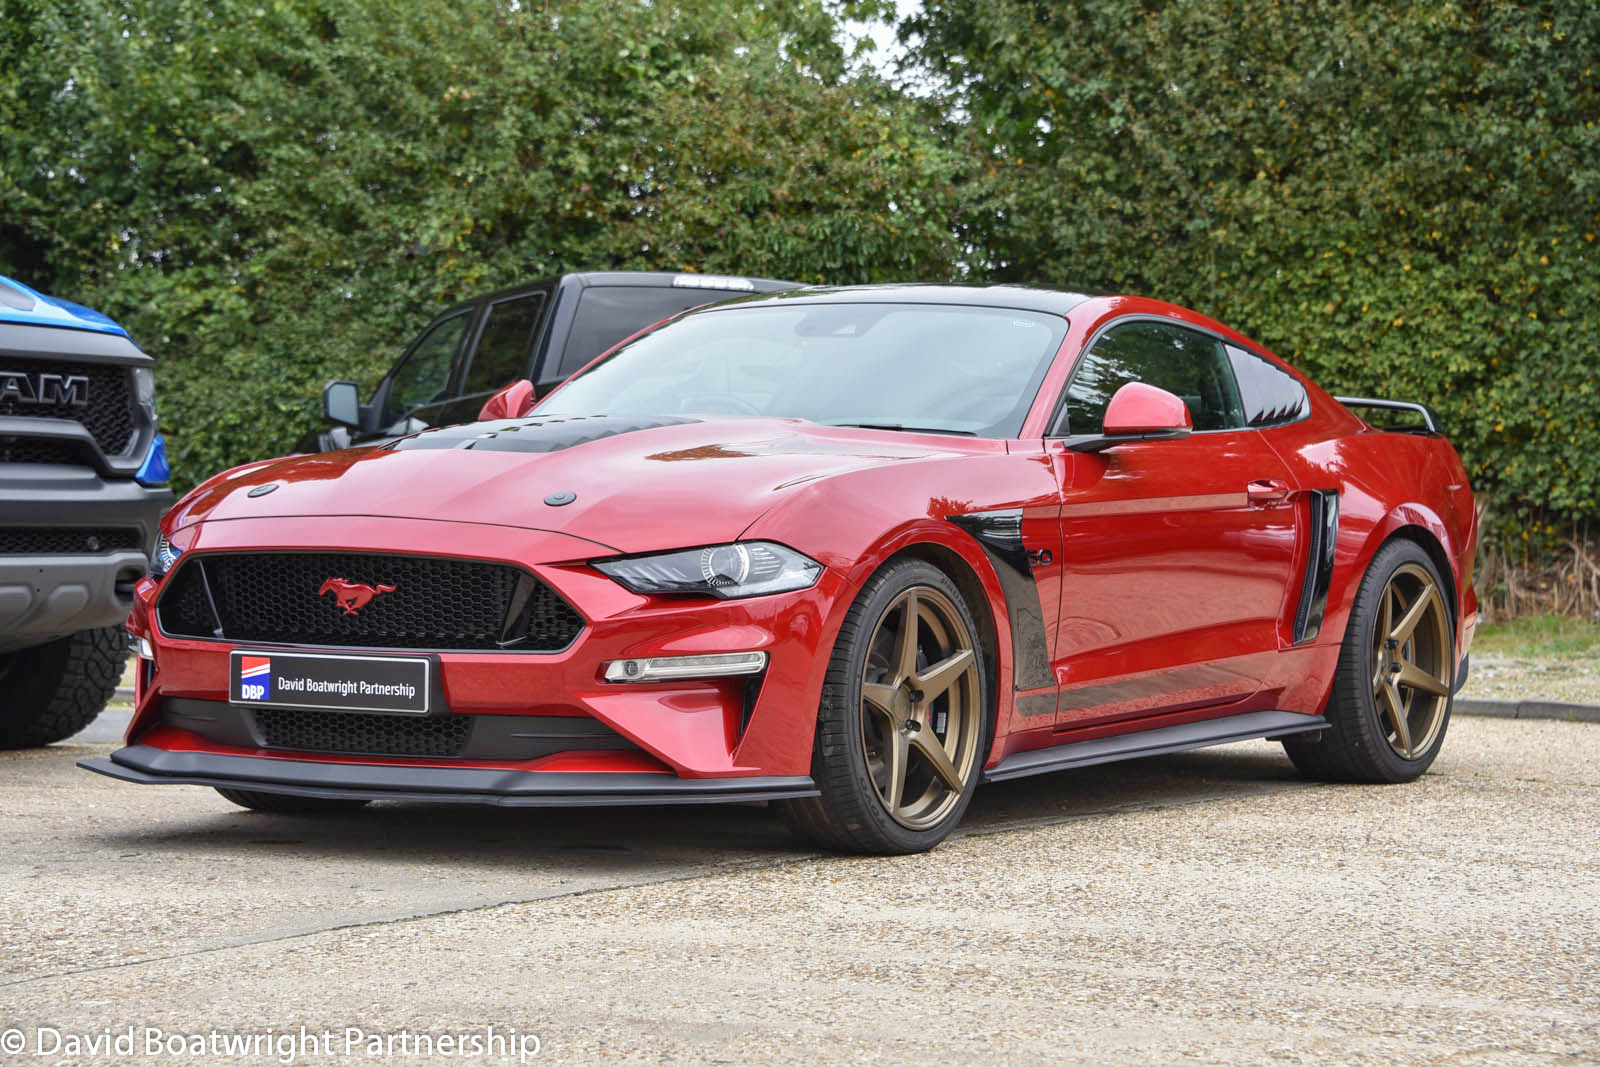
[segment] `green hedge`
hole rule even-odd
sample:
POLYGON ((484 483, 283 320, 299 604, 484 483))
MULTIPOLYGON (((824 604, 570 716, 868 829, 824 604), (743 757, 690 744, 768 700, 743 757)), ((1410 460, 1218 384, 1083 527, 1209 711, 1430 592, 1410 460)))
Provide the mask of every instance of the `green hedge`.
POLYGON ((1205 4, 1087 0, 1057 4, 1004 0, 929 0, 907 29, 922 61, 953 85, 952 104, 966 119, 950 131, 987 163, 966 204, 963 229, 987 275, 1003 278, 1148 293, 1193 306, 1236 325, 1338 390, 1425 401, 1439 410, 1501 535, 1552 534, 1600 514, 1600 208, 1600 5, 1582 0, 1560 4, 1223 1, 1205 4))
POLYGON ((0 270, 118 315, 160 362, 160 391, 181 482, 287 446, 316 422, 317 390, 332 375, 374 379, 433 310, 466 294, 561 270, 611 266, 746 272, 834 282, 957 277, 1151 293, 1231 321, 1338 390, 1420 399, 1439 409, 1502 536, 1549 536, 1600 515, 1600 205, 1600 4, 1096 1, 928 0, 902 28, 917 68, 916 92, 897 91, 846 57, 833 39, 838 15, 883 4, 714 0, 619 4, 579 0, 484 6, 419 0, 12 0, 0 25, 0 270))
POLYGON ((331 376, 374 380, 432 313, 467 295, 570 269, 610 267, 757 273, 804 280, 939 277, 950 272, 956 242, 948 227, 958 157, 935 142, 936 128, 874 76, 847 76, 832 17, 817 0, 775 5, 745 0, 650 4, 543 0, 518 6, 426 0, 14 0, 0 24, 0 271, 112 313, 158 361, 160 402, 180 485, 228 465, 284 451, 319 420, 319 388, 331 376))

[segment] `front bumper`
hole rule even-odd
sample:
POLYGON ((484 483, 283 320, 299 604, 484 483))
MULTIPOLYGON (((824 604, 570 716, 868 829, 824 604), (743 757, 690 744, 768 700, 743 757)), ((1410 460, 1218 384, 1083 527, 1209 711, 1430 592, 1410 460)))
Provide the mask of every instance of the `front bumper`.
POLYGON ((160 516, 174 502, 170 490, 146 488, 133 481, 106 481, 87 468, 17 464, 0 476, 0 525, 14 529, 137 530, 140 547, 90 553, 0 556, 0 651, 34 645, 83 630, 118 625, 126 619, 134 601, 134 585, 147 571, 146 551, 153 545, 160 516))
MULTIPOLYGON (((265 705, 230 704, 229 656, 234 649, 272 654, 271 643, 192 639, 163 632, 154 609, 163 585, 142 581, 128 628, 154 651, 136 673, 135 713, 127 735, 128 749, 87 769, 142 783, 187 782, 267 791, 356 790, 312 795, 454 799, 493 804, 685 803, 814 795, 809 775, 815 718, 828 657, 851 592, 844 578, 828 570, 811 589, 734 601, 650 599, 629 592, 583 562, 595 547, 557 533, 428 520, 321 518, 225 521, 204 526, 189 552, 339 548, 409 554, 448 544, 452 557, 516 563, 552 588, 584 617, 584 630, 561 652, 437 651, 441 706, 426 718, 460 725, 467 738, 457 750, 342 747, 286 740, 260 717, 265 705), (765 651, 768 665, 761 675, 632 683, 606 682, 604 665, 617 659, 765 651)), ((325 648, 326 652, 413 655, 422 650, 325 648)))
POLYGON ((811 778, 763 776, 713 780, 690 780, 659 773, 522 772, 514 769, 438 766, 349 764, 289 759, 270 759, 192 751, 174 751, 138 744, 114 752, 109 758, 80 761, 80 767, 118 779, 143 784, 187 784, 329 799, 400 800, 514 806, 593 806, 728 803, 809 797, 819 795, 811 778))

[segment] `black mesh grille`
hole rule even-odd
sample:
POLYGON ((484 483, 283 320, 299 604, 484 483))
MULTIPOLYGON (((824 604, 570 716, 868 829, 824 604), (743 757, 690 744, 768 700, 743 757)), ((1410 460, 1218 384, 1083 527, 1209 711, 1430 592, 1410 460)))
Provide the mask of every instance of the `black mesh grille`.
POLYGON ((266 747, 330 753, 402 756, 452 757, 461 755, 471 734, 472 717, 456 715, 440 718, 263 708, 251 709, 266 747))
POLYGON ((53 396, 54 403, 32 403, 9 391, 0 397, 0 415, 9 415, 70 420, 84 424, 104 454, 116 456, 126 453, 132 445, 135 433, 135 407, 130 368, 124 366, 0 356, 0 372, 14 372, 23 375, 27 382, 27 391, 38 394, 41 375, 87 376, 87 403, 80 405, 61 402, 53 396))
POLYGON ((87 528, 31 527, 0 528, 0 554, 88 554, 141 548, 141 533, 135 528, 91 529, 87 528))
POLYGON ((88 466, 91 461, 83 445, 55 439, 8 436, 0 436, 0 462, 19 463, 46 463, 88 466))
POLYGON ((553 651, 567 647, 583 629, 580 617, 550 589, 522 570, 509 565, 435 558, 348 553, 237 553, 186 559, 162 593, 157 612, 164 631, 177 636, 213 637, 219 620, 224 639, 339 647, 553 651), (355 611, 345 611, 336 588, 321 592, 331 579, 377 588, 393 587, 356 607, 350 597, 365 599, 361 592, 344 594, 355 611), (213 615, 206 594, 207 585, 218 616, 213 615))

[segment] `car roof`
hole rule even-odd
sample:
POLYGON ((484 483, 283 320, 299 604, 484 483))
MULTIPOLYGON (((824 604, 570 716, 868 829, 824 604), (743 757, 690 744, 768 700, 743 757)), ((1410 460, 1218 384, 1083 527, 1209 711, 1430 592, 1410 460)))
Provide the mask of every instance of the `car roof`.
POLYGON ((903 303, 1000 308, 1032 311, 1063 316, 1090 298, 1088 294, 1015 285, 970 286, 936 284, 882 284, 844 287, 814 287, 746 298, 719 304, 703 310, 710 311, 734 306, 771 305, 794 303, 903 303))
POLYGON ((49 296, 11 278, 0 275, 0 322, 76 329, 128 337, 127 332, 108 316, 79 304, 49 296))

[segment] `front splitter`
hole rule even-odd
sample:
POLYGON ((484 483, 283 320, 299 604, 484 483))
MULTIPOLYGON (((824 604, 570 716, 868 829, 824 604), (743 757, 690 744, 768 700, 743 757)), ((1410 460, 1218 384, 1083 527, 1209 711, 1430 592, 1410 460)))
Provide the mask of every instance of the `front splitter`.
POLYGON ((134 744, 104 758, 81 760, 77 766, 118 779, 141 784, 184 784, 326 799, 395 800, 511 806, 607 806, 730 803, 811 797, 820 795, 810 776, 684 779, 661 773, 593 773, 545 772, 463 767, 334 763, 169 750, 134 744))

